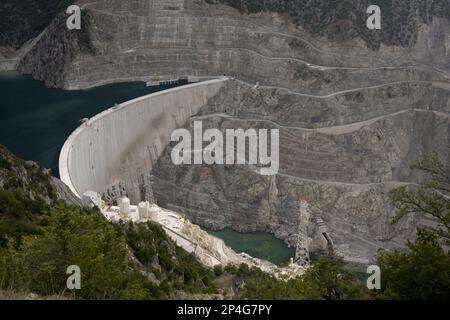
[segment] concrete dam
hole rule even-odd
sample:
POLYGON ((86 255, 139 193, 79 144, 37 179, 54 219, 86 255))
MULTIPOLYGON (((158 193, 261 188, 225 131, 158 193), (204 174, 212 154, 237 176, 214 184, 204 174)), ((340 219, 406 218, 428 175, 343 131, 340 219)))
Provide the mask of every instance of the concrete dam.
POLYGON ((59 167, 61 180, 68 185, 75 194, 80 197, 87 191, 95 191, 111 198, 125 191, 133 203, 138 203, 140 199, 139 183, 150 171, 168 144, 173 130, 182 126, 206 104, 208 100, 214 96, 229 78, 223 78, 192 84, 155 93, 132 100, 113 107, 84 122, 79 128, 72 133, 65 143, 60 154, 59 167))
POLYGON ((172 240, 187 251, 196 255, 203 264, 212 267, 218 264, 226 265, 230 263, 238 265, 242 263, 257 267, 282 279, 298 276, 304 272, 303 266, 292 262, 287 266, 279 267, 267 261, 251 257, 243 253, 239 254, 225 245, 224 241, 211 235, 192 224, 182 215, 142 201, 148 200, 148 192, 145 188, 148 182, 149 174, 170 142, 173 130, 182 127, 224 87, 230 78, 223 77, 215 79, 166 90, 144 96, 115 106, 89 119, 82 120, 81 126, 72 133, 66 141, 61 151, 59 161, 60 178, 77 197, 82 198, 85 205, 95 204, 100 208, 105 218, 113 222, 121 221, 132 221, 136 223, 151 221, 158 223, 172 240), (125 199, 128 203, 129 211, 126 215, 120 206, 125 199), (139 207, 144 204, 149 212, 143 217, 139 207), (130 206, 130 201, 135 204, 140 206, 130 206), (85 202, 89 197, 90 203, 85 202))

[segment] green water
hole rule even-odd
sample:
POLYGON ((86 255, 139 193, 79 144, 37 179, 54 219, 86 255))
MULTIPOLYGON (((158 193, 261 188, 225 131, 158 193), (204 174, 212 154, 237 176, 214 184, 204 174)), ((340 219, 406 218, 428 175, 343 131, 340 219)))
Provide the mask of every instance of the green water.
POLYGON ((244 252, 254 257, 264 259, 276 264, 280 264, 289 261, 289 257, 294 257, 295 252, 295 248, 290 248, 282 241, 276 238, 271 234, 264 232, 244 233, 240 233, 231 229, 225 229, 220 231, 212 231, 208 230, 209 233, 224 240, 225 244, 232 248, 235 251, 239 253, 244 252))
POLYGON ((66 139, 79 125, 79 120, 83 118, 89 118, 117 103, 121 103, 168 87, 147 88, 144 82, 134 82, 108 85, 85 90, 69 91, 47 88, 43 82, 33 80, 30 76, 24 76, 14 72, 1 72, 0 77, 0 142, 21 158, 37 162, 43 166, 51 169, 54 175, 58 175, 57 164, 60 150, 66 139))

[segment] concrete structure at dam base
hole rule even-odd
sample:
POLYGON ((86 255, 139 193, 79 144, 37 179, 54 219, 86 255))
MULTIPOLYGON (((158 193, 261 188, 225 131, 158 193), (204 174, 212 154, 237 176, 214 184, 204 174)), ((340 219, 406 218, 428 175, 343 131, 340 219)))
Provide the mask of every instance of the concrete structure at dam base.
POLYGON ((120 198, 118 206, 109 206, 103 201, 98 193, 91 191, 87 191, 83 196, 83 201, 86 206, 97 206, 101 211, 105 218, 113 223, 132 222, 137 224, 151 222, 157 223, 176 244, 188 252, 194 254, 199 260, 203 264, 211 268, 217 265, 225 266, 230 264, 238 266, 243 263, 251 267, 255 267, 265 272, 273 275, 280 280, 287 280, 298 277, 304 273, 307 267, 294 263, 292 257, 289 264, 283 267, 279 267, 268 261, 252 257, 245 253, 237 253, 226 245, 223 240, 213 236, 203 230, 198 226, 192 223, 181 214, 162 208, 154 204, 147 202, 141 202, 138 206, 130 205, 129 198, 120 198))

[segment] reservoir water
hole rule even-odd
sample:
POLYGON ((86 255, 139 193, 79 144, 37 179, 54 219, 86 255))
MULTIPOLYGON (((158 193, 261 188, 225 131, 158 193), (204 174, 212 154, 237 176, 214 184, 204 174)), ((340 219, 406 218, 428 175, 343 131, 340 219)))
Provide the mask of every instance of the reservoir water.
POLYGON ((0 77, 0 142, 21 158, 34 161, 47 168, 51 168, 54 175, 58 175, 57 164, 60 150, 66 139, 79 125, 79 119, 88 118, 119 103, 163 89, 170 87, 148 87, 142 82, 121 83, 103 86, 85 90, 70 91, 47 88, 43 82, 34 80, 29 76, 21 75, 15 72, 1 72, 0 77))
POLYGON ((289 260, 290 257, 294 257, 295 253, 295 248, 289 248, 283 241, 276 238, 272 234, 264 232, 240 233, 228 228, 220 231, 212 231, 208 230, 209 233, 224 240, 225 244, 232 248, 239 253, 244 252, 254 257, 264 259, 270 261, 275 264, 280 264, 289 260))
MULTIPOLYGON (((15 72, 2 72, 0 76, 0 144, 4 145, 16 155, 23 159, 35 161, 44 167, 52 169, 52 174, 58 175, 57 165, 60 150, 66 139, 79 125, 79 119, 89 118, 119 103, 157 91, 175 86, 153 87, 149 88, 142 82, 125 83, 108 85, 85 90, 69 91, 47 88, 43 82, 34 80, 29 76, 21 75, 15 72)), ((225 243, 237 252, 245 252, 255 257, 265 259, 277 264, 286 261, 294 254, 294 250, 287 247, 282 241, 267 233, 261 232, 244 234, 228 229, 210 233, 223 239, 225 243)))

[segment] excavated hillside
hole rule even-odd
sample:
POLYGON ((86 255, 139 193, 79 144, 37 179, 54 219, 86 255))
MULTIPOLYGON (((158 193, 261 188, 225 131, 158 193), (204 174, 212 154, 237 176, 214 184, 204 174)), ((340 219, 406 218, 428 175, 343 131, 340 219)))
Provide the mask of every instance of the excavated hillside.
POLYGON ((329 1, 280 1, 288 5, 280 13, 267 10, 248 14, 226 5, 210 4, 203 0, 171 0, 129 1, 111 0, 97 1, 81 0, 75 2, 83 8, 82 27, 78 34, 85 34, 95 52, 85 50, 73 44, 62 45, 62 40, 75 31, 68 32, 64 25, 53 22, 36 45, 21 61, 18 69, 46 81, 49 85, 68 88, 84 88, 112 81, 145 80, 161 78, 170 79, 183 75, 214 76, 225 74, 253 83, 258 81, 262 84, 287 87, 297 91, 327 94, 343 89, 357 88, 367 84, 376 85, 388 81, 440 79, 449 67, 448 48, 449 20, 437 17, 447 9, 439 10, 439 2, 433 1, 424 14, 418 4, 424 1, 393 1, 392 8, 383 11, 382 31, 366 31, 358 33, 350 30, 365 28, 366 13, 358 6, 352 14, 360 18, 353 21, 339 15, 329 1), (330 21, 350 26, 337 29, 321 27, 330 25, 330 21), (379 50, 373 50, 372 40, 368 40, 366 34, 377 39, 379 50), (53 73, 56 67, 63 69, 60 74, 53 73), (341 39, 332 36, 349 33, 341 39), (299 12, 305 12, 296 18, 291 17, 299 12), (385 39, 384 33, 391 35, 392 39, 385 39), (428 18, 425 23, 422 18, 425 14, 428 18))
POLYGON ((65 10, 71 1, 69 0, 39 0, 27 1, 3 0, 0 4, 0 71, 11 70, 16 69, 20 60, 37 41, 41 32, 50 24, 57 14, 65 10))
POLYGON ((2 18, 0 21, 0 29, 3 31, 0 35, 0 47, 15 49, 19 49, 23 44, 32 39, 45 29, 58 13, 62 11, 70 5, 70 1, 66 0, 43 0, 25 1, 3 0, 0 6, 0 15, 2 18))
POLYGON ((195 222, 213 229, 228 227, 243 231, 268 230, 295 247, 302 221, 299 206, 302 200, 307 201, 313 208, 309 223, 310 251, 324 250, 327 246, 314 229, 323 224, 334 241, 334 251, 353 261, 366 261, 375 256, 379 248, 401 249, 406 240, 413 238, 417 225, 424 222, 414 218, 393 226, 389 223, 393 210, 388 197, 388 190, 420 181, 421 177, 410 169, 410 163, 424 155, 436 150, 444 159, 449 157, 450 120, 448 114, 450 105, 448 92, 431 84, 391 86, 342 94, 328 98, 302 96, 280 89, 251 86, 238 80, 232 81, 193 118, 187 128, 192 131, 193 121, 201 120, 204 128, 218 128, 224 133, 226 129, 253 128, 267 129, 276 128, 280 130, 280 171, 275 177, 262 176, 252 167, 247 165, 207 166, 190 165, 176 166, 171 163, 172 146, 168 147, 154 169, 154 190, 161 205, 181 210, 195 222), (424 104, 423 97, 428 97, 431 105, 424 104))
MULTIPOLYGON (((382 30, 370 31, 365 26, 369 1, 281 0, 176 0, 94 1, 76 1, 83 9, 82 30, 68 32, 63 25, 63 15, 56 17, 29 52, 20 61, 19 70, 56 87, 85 88, 115 81, 172 79, 189 75, 207 78, 225 74, 234 78, 199 113, 206 126, 220 128, 280 128, 280 173, 272 178, 260 176, 248 166, 174 166, 170 159, 170 145, 153 170, 155 194, 160 205, 175 208, 186 214, 196 223, 217 229, 229 226, 242 231, 267 230, 295 246, 299 228, 299 202, 306 201, 313 207, 309 228, 325 227, 333 240, 335 251, 351 260, 364 261, 373 258, 379 248, 403 248, 406 239, 413 237, 416 226, 422 222, 413 217, 394 226, 389 223, 393 213, 387 195, 389 189, 418 182, 422 178, 409 170, 412 161, 432 151, 449 157, 450 24, 449 1, 379 1, 382 12, 382 30)), ((325 240, 313 238, 310 250, 322 249, 325 240)))

